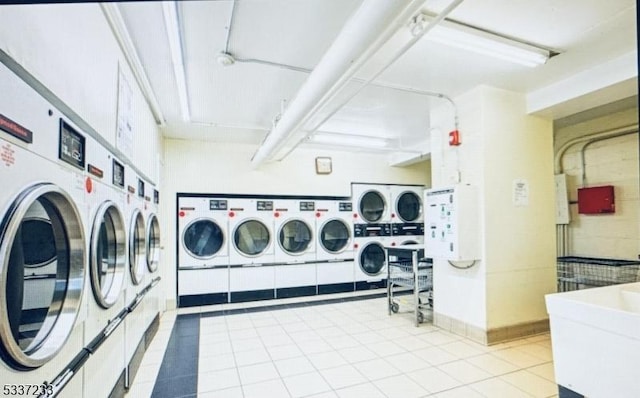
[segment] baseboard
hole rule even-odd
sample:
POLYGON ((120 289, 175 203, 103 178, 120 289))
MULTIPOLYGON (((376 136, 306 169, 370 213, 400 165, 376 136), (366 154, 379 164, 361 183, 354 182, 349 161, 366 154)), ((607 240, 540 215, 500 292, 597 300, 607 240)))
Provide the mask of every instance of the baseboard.
POLYGON ((455 318, 449 317, 440 313, 434 313, 433 322, 434 325, 446 331, 463 336, 484 345, 491 345, 535 335, 547 332, 550 330, 548 319, 522 323, 486 330, 477 326, 468 324, 455 318))

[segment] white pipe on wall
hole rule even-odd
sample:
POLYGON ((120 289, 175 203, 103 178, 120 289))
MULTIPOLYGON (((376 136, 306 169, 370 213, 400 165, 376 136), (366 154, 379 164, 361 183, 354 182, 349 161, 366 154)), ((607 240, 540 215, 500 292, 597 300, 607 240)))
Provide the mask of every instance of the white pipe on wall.
POLYGON ((589 141, 595 138, 599 138, 619 135, 619 134, 627 132, 634 132, 638 130, 638 124, 623 127, 612 130, 597 133, 575 138, 562 145, 556 153, 555 156, 554 168, 555 174, 560 174, 563 172, 562 163, 562 159, 565 152, 572 146, 578 143, 583 142, 589 141))
POLYGON ((366 62, 396 31, 398 27, 406 23, 414 13, 420 9, 424 2, 423 0, 400 1, 378 0, 364 0, 359 8, 346 24, 328 50, 300 89, 275 127, 267 136, 250 161, 255 169, 283 146, 286 140, 345 85, 366 62))

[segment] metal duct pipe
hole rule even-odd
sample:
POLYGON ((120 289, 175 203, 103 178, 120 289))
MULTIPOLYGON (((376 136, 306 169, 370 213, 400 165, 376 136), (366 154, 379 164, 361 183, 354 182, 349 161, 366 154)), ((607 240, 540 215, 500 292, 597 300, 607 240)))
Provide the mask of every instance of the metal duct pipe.
POLYGON ((412 15, 418 11, 423 4, 423 0, 400 1, 378 0, 364 0, 360 7, 349 20, 291 102, 275 128, 268 134, 260 147, 251 159, 252 165, 255 169, 282 147, 286 140, 346 84, 365 63, 385 42, 389 40, 399 27, 409 21, 412 15))

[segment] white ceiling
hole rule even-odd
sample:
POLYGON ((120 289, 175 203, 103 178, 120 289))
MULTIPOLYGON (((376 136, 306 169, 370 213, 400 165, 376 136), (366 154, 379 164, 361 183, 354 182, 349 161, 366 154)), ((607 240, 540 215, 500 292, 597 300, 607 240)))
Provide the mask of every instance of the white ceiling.
MULTIPOLYGON (((289 65, 310 70, 316 66, 350 17, 361 4, 360 0, 218 0, 177 2, 190 116, 186 121, 182 118, 161 2, 122 2, 118 6, 166 122, 163 131, 167 137, 228 142, 261 143, 283 107, 283 101, 292 101, 309 73, 253 62, 238 62, 226 67, 219 64, 215 56, 225 51, 239 59, 252 59, 289 65)), ((377 78, 375 82, 440 93, 453 97, 482 84, 540 96, 544 89, 617 58, 637 51, 635 0, 466 0, 449 15, 450 19, 559 51, 560 55, 551 58, 545 65, 530 68, 428 41, 428 33, 377 78)), ((388 138, 394 147, 404 148, 425 139, 429 126, 428 107, 441 101, 428 96, 381 87, 368 86, 320 127, 321 131, 388 138)), ((357 76, 363 77, 396 51, 398 46, 391 40, 357 76)), ((440 12, 451 0, 431 0, 424 3, 423 11, 440 12)), ((572 103, 571 111, 587 118, 594 102, 572 103)), ((636 79, 629 79, 616 95, 637 95, 636 79)), ((544 113, 555 118, 571 116, 554 110, 554 104, 544 113)), ((628 105, 629 101, 601 96, 600 100, 628 105)))

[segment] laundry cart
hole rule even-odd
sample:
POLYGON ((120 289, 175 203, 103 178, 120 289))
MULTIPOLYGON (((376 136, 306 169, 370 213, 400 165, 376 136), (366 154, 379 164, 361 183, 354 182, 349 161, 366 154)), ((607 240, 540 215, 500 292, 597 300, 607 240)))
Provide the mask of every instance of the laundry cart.
POLYGON ((640 261, 570 256, 568 257, 558 257, 557 262, 557 269, 558 291, 563 292, 588 288, 635 282, 640 281, 640 261))
POLYGON ((433 301, 432 289, 433 266, 432 259, 424 259, 424 248, 417 245, 402 245, 393 247, 386 247, 387 255, 387 264, 388 282, 387 287, 388 309, 389 315, 399 312, 401 304, 409 306, 414 315, 415 325, 417 326, 424 321, 424 312, 433 308, 433 301))

